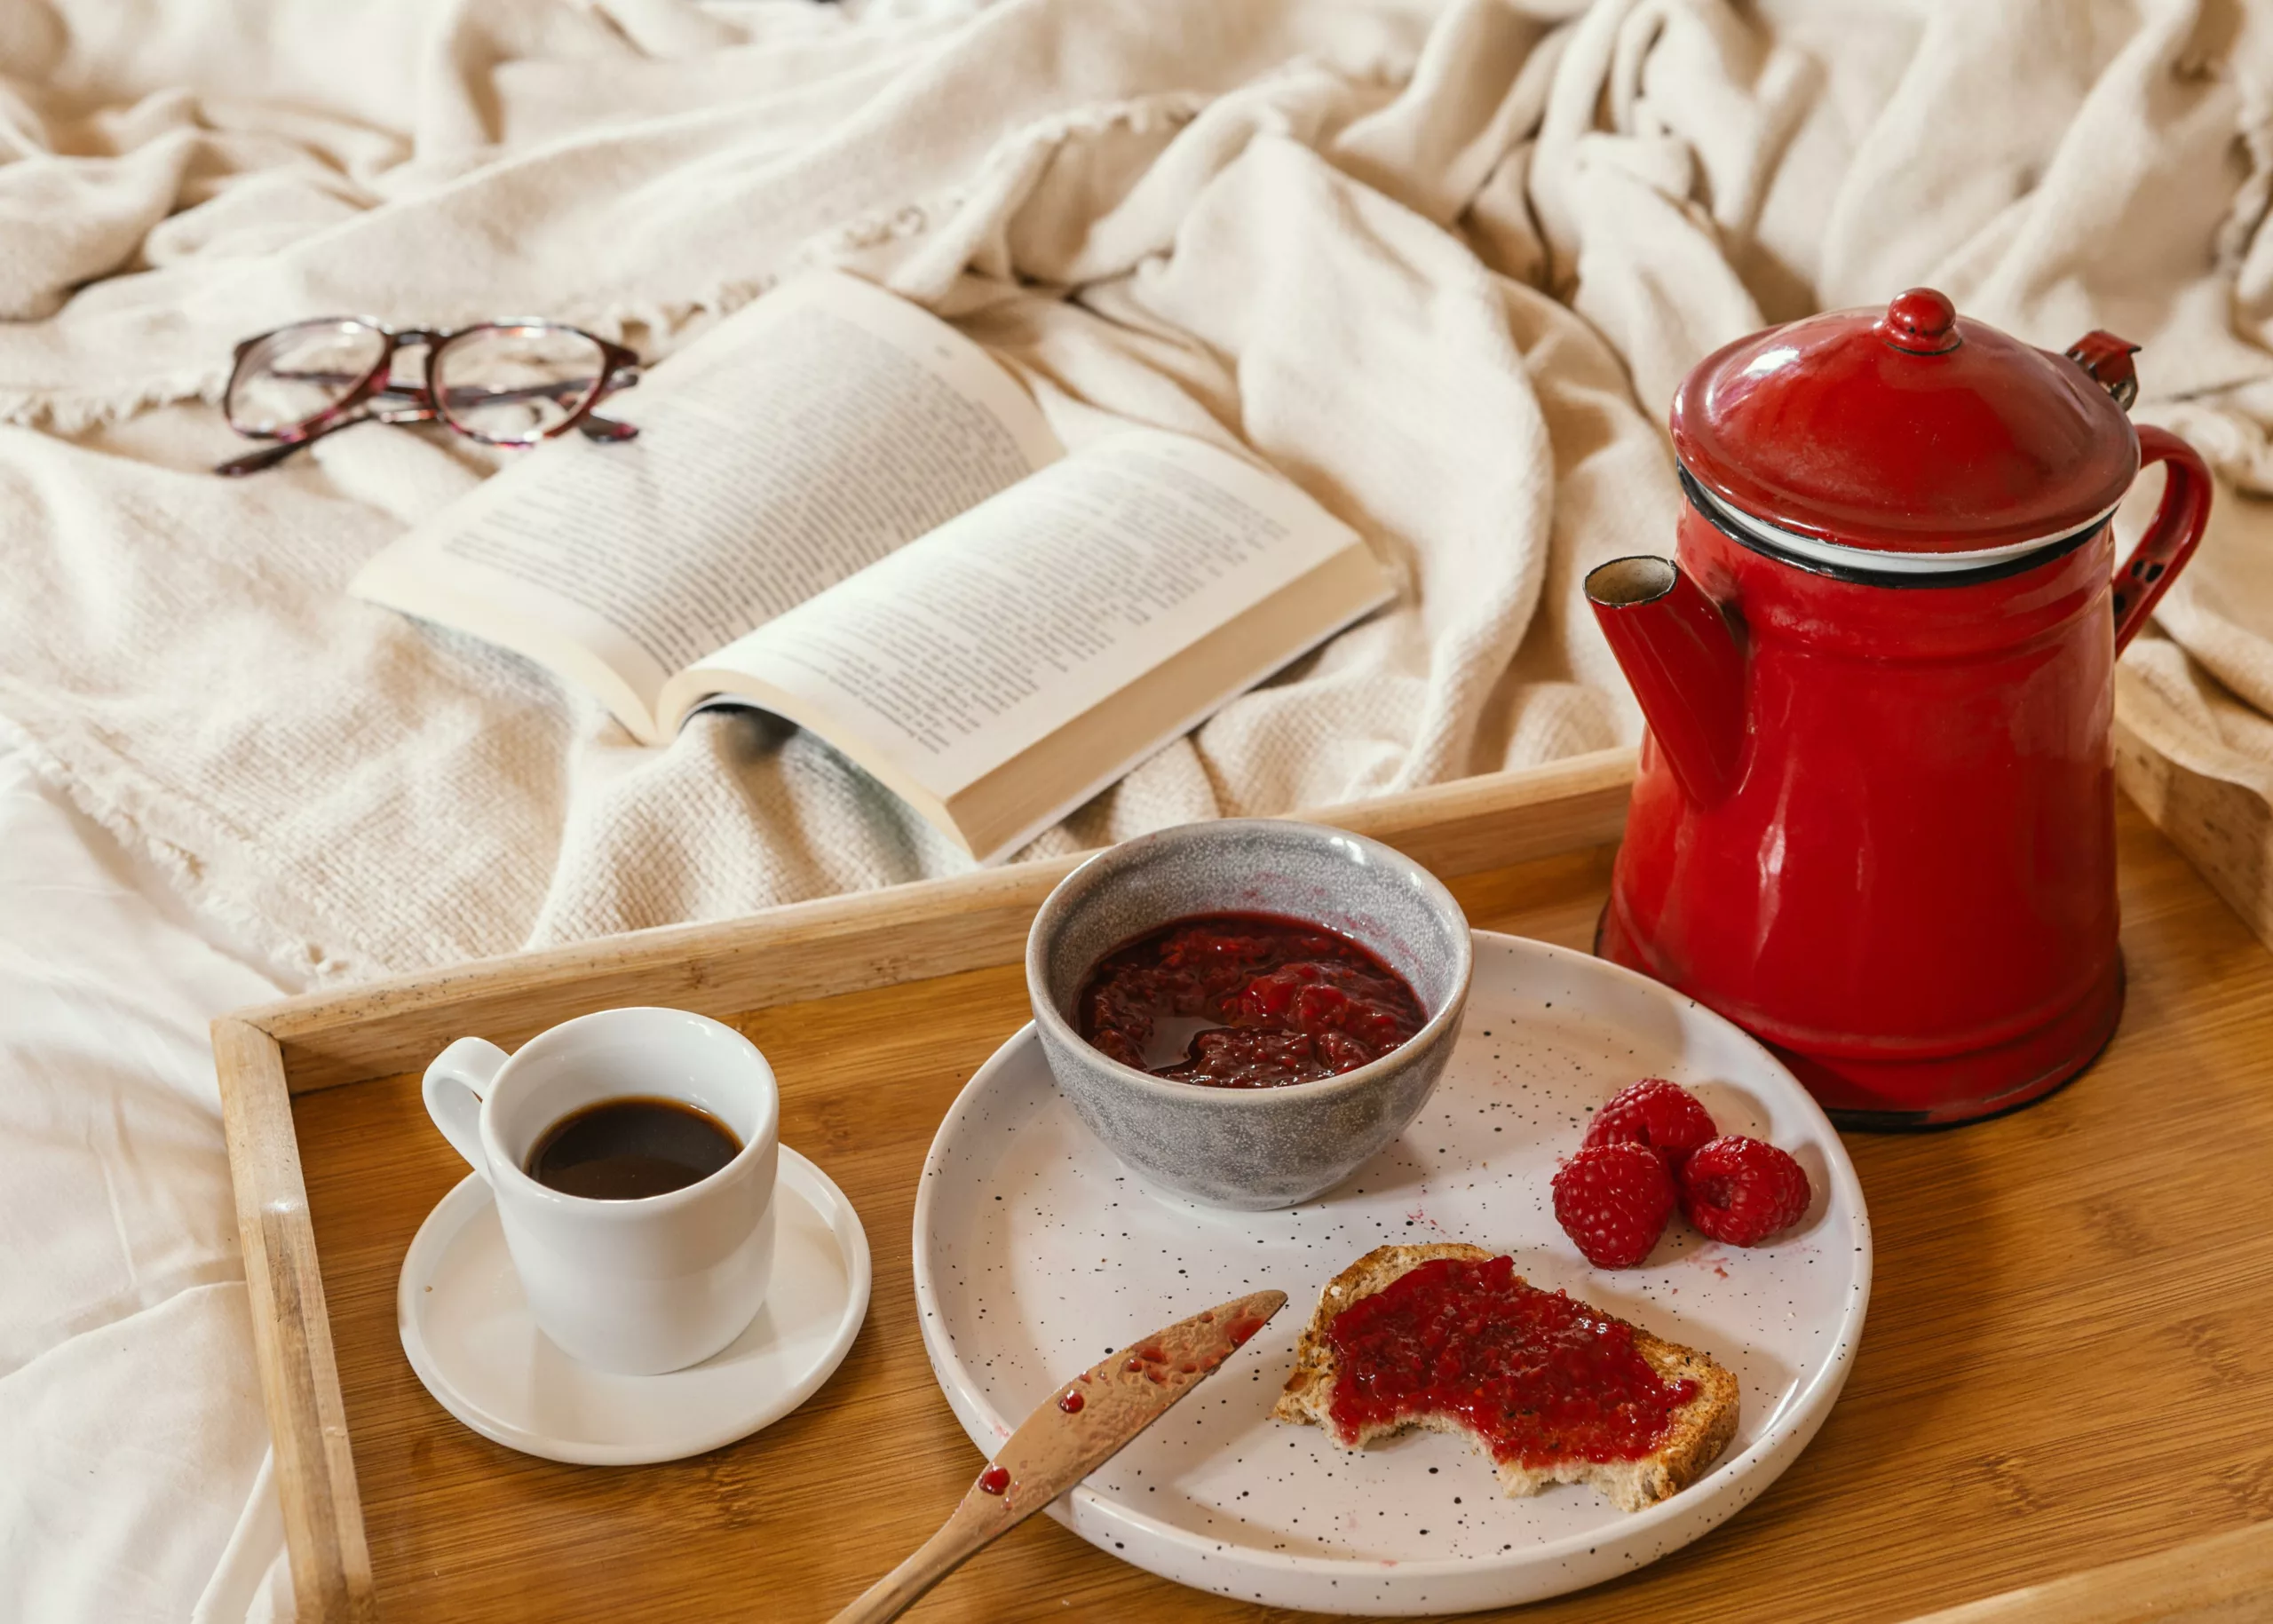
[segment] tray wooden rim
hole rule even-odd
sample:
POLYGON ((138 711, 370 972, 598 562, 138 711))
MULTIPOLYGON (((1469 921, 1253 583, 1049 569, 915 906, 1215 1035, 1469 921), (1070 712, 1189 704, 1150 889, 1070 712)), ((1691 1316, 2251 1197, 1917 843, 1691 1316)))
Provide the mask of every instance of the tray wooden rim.
MULTIPOLYGON (((210 1027, 260 1371, 297 1605, 307 1620, 373 1620, 379 1608, 290 1100, 294 1095, 401 1073, 470 1029, 509 1046, 582 1010, 630 1002, 661 1002, 723 1016, 1016 962, 1033 911, 1086 852, 789 906, 727 922, 668 927, 391 978, 236 1011, 210 1027)), ((1620 749, 1297 814, 1385 840, 1449 879, 1612 843, 1622 834, 1635 755, 1620 749)), ((1932 1615, 1933 1624, 2047 1624, 2054 1620, 2238 1619, 2232 1602, 2273 1592, 2273 1521, 1932 1615)))

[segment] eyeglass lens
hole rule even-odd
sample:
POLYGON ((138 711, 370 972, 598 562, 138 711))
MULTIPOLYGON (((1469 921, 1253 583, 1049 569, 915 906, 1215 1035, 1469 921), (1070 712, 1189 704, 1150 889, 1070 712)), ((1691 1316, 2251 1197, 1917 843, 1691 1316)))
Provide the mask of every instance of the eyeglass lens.
POLYGON ((339 406, 378 362, 387 345, 387 337, 376 328, 352 320, 327 320, 294 325, 265 336, 238 360, 225 408, 232 428, 249 437, 286 436, 339 406))
POLYGON ((559 431, 584 408, 602 384, 607 358, 597 341, 574 329, 541 324, 500 324, 471 328, 448 339, 435 353, 432 371, 440 411, 453 427, 482 440, 501 445, 527 445, 559 431))

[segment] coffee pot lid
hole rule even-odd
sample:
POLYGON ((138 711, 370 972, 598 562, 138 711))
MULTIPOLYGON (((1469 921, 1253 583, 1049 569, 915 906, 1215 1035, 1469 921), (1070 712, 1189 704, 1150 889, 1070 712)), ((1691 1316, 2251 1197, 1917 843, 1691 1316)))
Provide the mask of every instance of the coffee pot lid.
POLYGON ((2098 523, 2119 501, 2139 467, 2138 442, 2124 410, 2133 391, 2128 344, 2095 333, 2066 355, 2039 349, 1956 313, 1949 298, 1930 289, 1911 289, 1885 308, 1833 312, 1754 334, 1707 356, 1683 381, 1671 411, 1671 432, 1679 461, 1707 495, 1783 540, 1910 557, 1917 568, 2017 552, 2098 523))

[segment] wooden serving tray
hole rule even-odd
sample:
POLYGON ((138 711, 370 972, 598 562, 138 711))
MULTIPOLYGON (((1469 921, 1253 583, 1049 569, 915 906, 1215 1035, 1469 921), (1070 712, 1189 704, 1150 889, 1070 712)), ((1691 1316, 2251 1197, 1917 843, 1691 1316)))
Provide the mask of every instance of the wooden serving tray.
MULTIPOLYGON (((935 1530, 979 1463, 932 1382, 915 1319, 910 1223, 920 1163, 942 1112, 977 1066, 1027 1018, 1020 959, 1027 919, 1072 859, 784 908, 730 923, 661 930, 280 1003, 216 1021, 214 1036, 258 1351, 301 1616, 309 1620, 823 1620, 935 1530), (419 1070, 450 1038, 475 1033, 510 1046, 573 1014, 630 1002, 673 1003, 732 1021, 764 1049, 780 1077, 783 1139, 820 1163, 857 1205, 875 1253, 870 1316, 842 1368, 803 1409, 743 1443, 686 1462, 631 1470, 568 1467, 520 1456, 464 1430, 424 1392, 399 1347, 392 1303, 399 1265, 419 1222, 464 1171, 420 1105, 419 1070)), ((1521 1612, 1526 1620, 1737 1617, 1885 1621, 1970 1601, 1950 1622, 2244 1619, 2273 1575, 2273 959, 2127 802, 2119 820, 2130 1004, 2110 1051, 2077 1085, 2017 1115, 1939 1136, 1849 1137, 1872 1208, 1878 1260, 1869 1329, 1844 1397, 1809 1453, 1731 1525, 1625 1580, 1521 1612)), ((1319 814, 1397 844, 1444 875, 1477 924, 1583 947, 1604 896, 1633 764, 1613 751, 1319 814)), ((911 1616, 939 1620, 1260 1620, 1287 1616, 1180 1588, 1123 1565, 1038 1517, 950 1580, 911 1616)))

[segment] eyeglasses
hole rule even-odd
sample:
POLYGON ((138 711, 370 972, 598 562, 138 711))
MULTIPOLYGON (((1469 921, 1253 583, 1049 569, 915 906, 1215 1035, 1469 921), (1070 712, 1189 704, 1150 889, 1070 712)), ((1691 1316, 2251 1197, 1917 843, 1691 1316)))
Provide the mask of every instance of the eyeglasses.
POLYGON ((596 441, 624 440, 637 436, 637 425, 593 416, 592 408, 610 392, 638 382, 639 360, 636 353, 573 327, 538 321, 502 320, 445 333, 416 329, 398 332, 361 318, 325 318, 290 324, 238 345, 224 403, 229 424, 241 436, 280 442, 216 467, 218 474, 238 476, 265 469, 326 435, 368 421, 393 424, 435 422, 489 446, 527 446, 575 429, 596 441), (397 352, 419 345, 425 350, 424 384, 394 380, 397 352))

